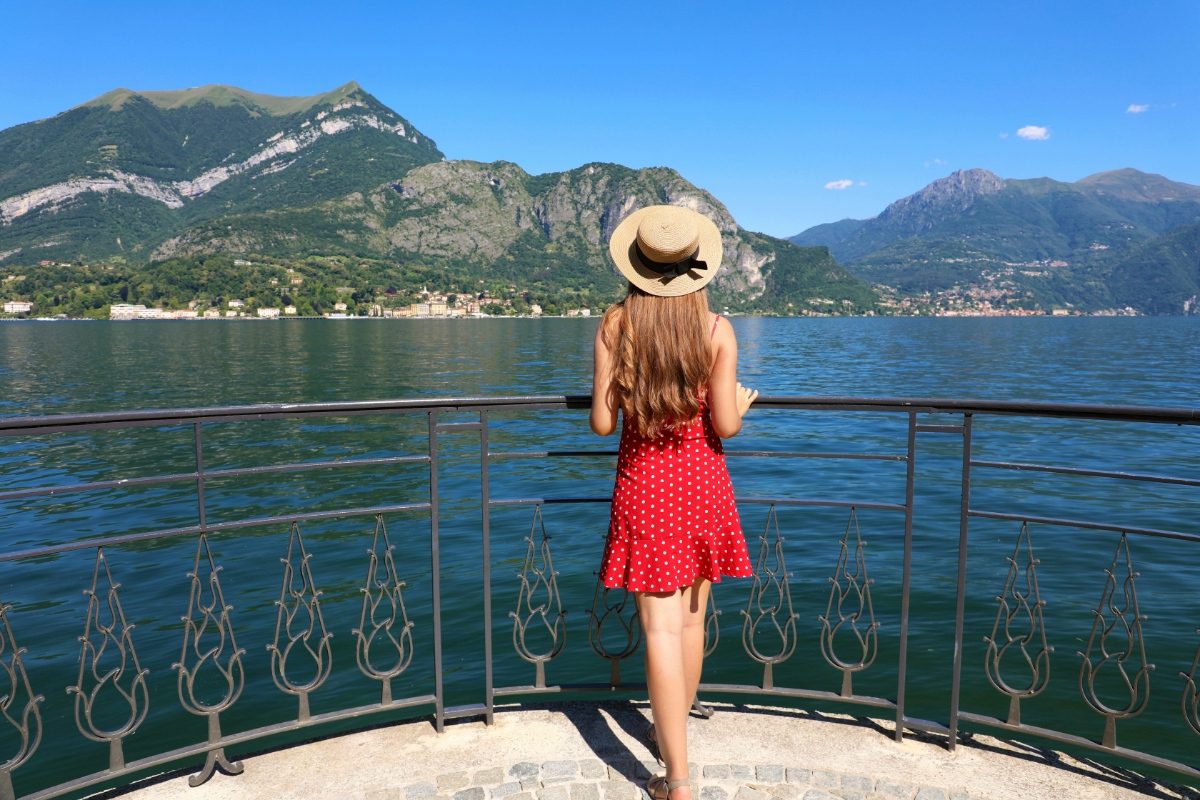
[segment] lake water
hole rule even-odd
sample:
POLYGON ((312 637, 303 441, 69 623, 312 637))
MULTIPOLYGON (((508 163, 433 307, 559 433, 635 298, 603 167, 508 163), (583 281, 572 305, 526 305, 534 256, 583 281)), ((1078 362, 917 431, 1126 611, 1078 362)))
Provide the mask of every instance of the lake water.
MULTIPOLYGON (((61 323, 0 323, 0 416, 263 403, 500 395, 585 394, 590 388, 590 347, 597 320, 498 320, 61 323)), ((802 319, 737 318, 741 379, 766 395, 945 397, 1196 407, 1200 377, 1200 318, 802 319)), ((107 750, 78 736, 64 687, 74 682, 94 553, 0 564, 0 593, 45 710, 47 738, 32 761, 16 772, 19 792, 104 767, 107 750)), ((951 659, 961 450, 956 436, 922 433, 918 443, 909 714, 944 721, 951 659)), ((1180 691, 1200 639, 1195 544, 1134 538, 1131 542, 1149 660, 1157 664, 1148 711, 1118 726, 1121 744, 1192 762, 1197 741, 1178 716, 1180 691)), ((150 668, 151 716, 125 747, 129 759, 204 738, 203 720, 180 714, 171 664, 177 660, 195 542, 171 541, 108 550, 143 668, 150 668)), ((1104 721, 1082 703, 1077 686, 1080 660, 1118 538, 1112 533, 1034 526, 1048 641, 1054 648, 1050 688, 1023 706, 1023 720, 1098 738, 1104 721)), ((1200 428, 983 417, 976 420, 975 457, 1200 478, 1200 428)), ((467 433, 443 436, 443 582, 449 703, 481 702, 478 440, 467 433)), ((213 537, 240 647, 246 648, 247 692, 221 722, 227 732, 295 717, 295 701, 273 688, 265 646, 272 639, 287 526, 213 537)), ((1199 533, 1196 489, 1000 472, 976 478, 972 507, 1199 533)), ((191 429, 139 430, 0 439, 0 490, 191 470, 191 429)), ((353 418, 210 425, 204 442, 208 468, 424 452, 424 418, 353 418)), ((0 538, 6 550, 194 523, 194 487, 185 485, 0 502, 0 538)), ((846 509, 789 508, 779 511, 799 639, 796 654, 775 671, 775 683, 838 691, 841 677, 819 657, 818 633, 841 537, 850 520, 846 509)), ((360 519, 307 525, 304 530, 334 647, 335 673, 312 698, 314 712, 378 700, 378 687, 354 669, 353 636, 372 521, 360 519)), ((212 483, 207 497, 209 521, 421 499, 425 478, 420 465, 366 474, 353 470, 212 483)), ((606 522, 604 506, 548 506, 545 514, 568 623, 568 651, 548 667, 549 682, 606 680, 608 667, 585 645, 595 572, 606 522)), ((903 414, 754 410, 730 449, 903 454, 906 434, 903 414)), ((904 467, 894 462, 730 458, 738 497, 815 497, 903 502, 904 467)), ((984 650, 1019 525, 976 519, 972 524, 964 666, 964 707, 1004 718, 1008 702, 983 677, 984 650)), ((857 692, 894 698, 902 520, 892 511, 859 511, 881 640, 877 664, 854 679, 857 692)), ((532 513, 525 507, 495 511, 492 522, 497 684, 532 683, 532 667, 511 653, 511 621, 532 513)), ((428 520, 417 514, 387 521, 413 622, 417 657, 392 691, 397 697, 429 691, 428 520)), ((498 462, 493 467, 493 497, 604 496, 611 488, 612 458, 498 462)), ((493 450, 614 449, 588 432, 582 412, 493 414, 493 450)), ((751 582, 735 580, 718 587, 722 638, 705 680, 755 683, 762 671, 741 652, 741 624, 751 582)), ((767 521, 763 505, 741 509, 753 558, 767 521)), ((642 680, 636 657, 624 667, 629 680, 642 680)))

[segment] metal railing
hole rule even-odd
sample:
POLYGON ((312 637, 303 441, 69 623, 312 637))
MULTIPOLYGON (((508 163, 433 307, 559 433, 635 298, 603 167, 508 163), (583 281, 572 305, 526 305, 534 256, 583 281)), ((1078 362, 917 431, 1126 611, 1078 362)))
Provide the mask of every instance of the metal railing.
MULTIPOLYGON (((439 731, 452 718, 493 718, 498 700, 571 692, 640 691, 645 685, 624 680, 621 667, 641 646, 633 605, 623 591, 594 586, 587 624, 590 648, 608 667, 598 679, 550 682, 548 668, 571 654, 553 542, 545 527, 550 509, 593 508, 601 514, 607 495, 495 494, 494 472, 511 464, 578 463, 616 456, 610 449, 493 449, 497 418, 587 408, 589 397, 557 396, 255 406, 0 419, 0 442, 40 441, 105 430, 151 429, 154 436, 188 432, 193 468, 161 474, 119 474, 73 482, 0 487, 0 508, 105 492, 181 486, 195 503, 195 522, 127 533, 79 536, 0 550, 1 587, 16 565, 44 565, 77 550, 94 552, 74 683, 66 687, 79 735, 109 747, 108 767, 24 793, 29 798, 56 797, 203 758, 194 786, 218 769, 233 774, 243 769, 225 750, 315 726, 428 713, 439 731), (180 656, 166 667, 175 672, 178 701, 186 712, 207 720, 207 738, 129 760, 124 746, 147 722, 152 694, 108 554, 117 548, 147 562, 162 557, 149 546, 169 542, 193 542, 185 613, 174 626, 180 656), (482 684, 480 702, 448 704, 441 524, 444 497, 439 485, 443 437, 464 432, 478 437, 478 558, 481 568, 482 669, 456 681, 482 684), (296 699, 295 716, 267 724, 222 728, 247 685, 247 651, 239 645, 211 541, 253 529, 277 530, 283 565, 272 638, 265 644, 273 686, 296 699), (408 420, 421 431, 415 452, 212 468, 212 430, 224 425, 360 417, 408 420), (299 498, 287 513, 213 515, 208 492, 215 484, 351 470, 393 470, 409 466, 423 475, 400 501, 305 509, 299 498), (303 530, 313 525, 343 519, 371 521, 358 619, 327 622, 303 530), (521 567, 509 588, 518 600, 510 613, 513 655, 533 667, 532 682, 509 682, 496 676, 493 531, 498 515, 531 508, 521 567), (414 516, 428 518, 427 632, 412 620, 388 525, 414 516), (349 621, 358 672, 378 685, 379 701, 313 713, 309 698, 330 680, 335 659, 330 629, 349 621), (416 662, 429 677, 408 694, 394 689, 416 662), (428 636, 428 651, 418 652, 414 630, 428 636)), ((1151 679, 1130 540, 1200 541, 1200 532, 972 506, 972 486, 979 474, 1062 475, 1098 481, 1197 488, 1197 477, 976 458, 972 438, 977 418, 1085 420, 1095 424, 1200 426, 1200 410, 945 400, 763 397, 756 409, 811 413, 845 412, 902 421, 898 446, 890 452, 728 449, 731 466, 784 459, 853 465, 903 464, 902 498, 738 494, 740 506, 763 509, 766 522, 747 599, 740 603, 743 654, 762 671, 755 680, 702 683, 704 696, 738 696, 863 707, 893 717, 897 741, 909 730, 942 734, 954 749, 963 724, 1007 735, 1037 737, 1200 779, 1196 764, 1117 744, 1117 723, 1143 713, 1150 698, 1151 679), (941 722, 914 716, 908 705, 914 576, 914 518, 919 445, 928 440, 955 443, 960 452, 950 688, 935 696, 941 722), (1049 687, 1052 660, 1032 534, 1042 529, 1106 532, 1118 538, 1080 658, 1079 707, 1103 716, 1102 737, 1022 722, 1022 711, 1049 687), (983 653, 985 679, 1009 704, 1006 718, 963 709, 964 654, 968 617, 968 555, 973 521, 996 520, 1019 526, 983 653), (799 631, 780 513, 806 513, 839 508, 846 518, 817 631, 818 652, 798 658, 799 631), (899 629, 884 649, 859 515, 865 511, 890 516, 899 532, 897 606, 887 612, 899 629), (841 688, 827 691, 783 669, 817 656, 836 673, 841 688), (896 659, 883 670, 895 679, 890 696, 864 692, 855 682, 875 668, 882 648, 896 659)), ((43 745, 44 714, 67 715, 41 682, 25 646, 25 604, 0 604, 0 727, 9 733, 0 764, 0 800, 16 797, 13 772, 37 757, 43 745)), ((1181 671, 1181 734, 1200 735, 1200 647, 1181 671)), ((707 620, 708 653, 719 645, 724 587, 714 591, 707 620)))

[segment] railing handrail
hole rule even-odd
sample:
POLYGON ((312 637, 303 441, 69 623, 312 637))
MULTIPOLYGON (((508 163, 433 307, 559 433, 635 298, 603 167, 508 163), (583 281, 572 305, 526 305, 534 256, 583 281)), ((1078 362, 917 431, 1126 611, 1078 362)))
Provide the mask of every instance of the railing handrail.
MULTIPOLYGON (((199 421, 231 421, 243 419, 289 418, 303 416, 342 415, 439 410, 474 410, 482 408, 559 407, 575 409, 589 407, 591 395, 568 395, 482 396, 301 403, 276 403, 72 414, 56 414, 0 418, 0 435, 109 427, 182 424, 199 421)), ((763 395, 756 400, 756 408, 771 408, 942 413, 970 413, 1033 416, 1174 424, 1200 424, 1200 408, 1108 404, 988 400, 969 398, 932 398, 763 395)))
MULTIPOLYGON (((91 636, 105 635, 124 656, 126 644, 131 658, 131 669, 121 673, 134 691, 145 693, 144 673, 136 659, 129 627, 116 599, 120 583, 109 570, 105 548, 154 540, 195 539, 196 551, 193 570, 188 573, 192 594, 182 633, 186 655, 189 641, 198 644, 201 631, 229 633, 229 648, 222 650, 229 674, 241 674, 241 651, 233 642, 232 625, 216 577, 221 568, 209 547, 209 536, 254 527, 290 525, 274 638, 266 649, 272 652, 271 679, 283 693, 297 697, 297 718, 246 731, 222 733, 218 716, 240 698, 242 682, 230 680, 226 697, 215 706, 199 709, 180 687, 180 703, 187 712, 209 716, 208 740, 132 761, 124 759, 122 740, 136 733, 149 708, 148 698, 130 706, 142 714, 120 730, 96 733, 89 716, 81 723, 76 705, 76 726, 84 737, 110 744, 109 768, 37 791, 26 798, 43 800, 203 754, 206 763, 193 782, 205 780, 218 766, 231 772, 242 769, 226 760, 225 748, 333 721, 363 720, 373 715, 430 706, 438 731, 451 719, 483 717, 491 723, 496 699, 599 689, 638 691, 643 687, 620 678, 620 663, 636 650, 630 637, 614 650, 600 632, 605 619, 620 621, 627 612, 626 598, 611 604, 598 587, 589 616, 589 641, 595 654, 609 661, 609 683, 558 683, 547 678, 547 665, 566 646, 565 616, 551 559, 550 539, 542 521, 543 507, 610 502, 608 497, 579 495, 573 482, 571 496, 493 497, 490 472, 496 463, 527 458, 612 457, 611 443, 584 450, 493 451, 492 441, 512 442, 514 436, 488 438, 493 412, 570 409, 580 411, 590 406, 591 396, 580 394, 479 397, 436 397, 367 401, 260 404, 0 418, 0 437, 21 437, 144 427, 157 435, 191 437, 195 453, 194 468, 181 468, 173 460, 174 471, 158 475, 82 475, 83 483, 12 488, 0 492, 0 502, 121 488, 195 484, 196 524, 167 520, 173 527, 66 541, 8 553, 0 552, 0 566, 81 550, 96 550, 89 604, 81 645, 80 670, 90 657, 95 668, 96 658, 91 636), (363 590, 363 620, 371 621, 375 632, 397 626, 393 644, 402 667, 393 673, 359 657, 358 670, 372 680, 380 681, 380 703, 312 714, 308 704, 308 694, 317 690, 333 668, 328 646, 329 635, 319 608, 317 583, 307 571, 309 554, 304 547, 300 524, 346 517, 375 519, 368 574, 363 590), (468 457, 479 466, 480 540, 483 584, 480 589, 484 639, 483 668, 483 702, 447 707, 442 650, 440 493, 438 481, 442 435, 477 434, 478 452, 468 457), (404 415, 425 429, 426 448, 406 436, 378 452, 345 459, 320 451, 303 453, 317 460, 207 469, 205 465, 206 431, 216 424, 323 417, 367 416, 404 415), (413 498, 388 496, 386 504, 329 508, 324 503, 292 509, 229 513, 225 506, 214 504, 219 520, 210 518, 205 489, 213 480, 346 469, 390 467, 399 463, 418 467, 413 498), (542 603, 518 602, 519 613, 513 613, 514 654, 534 666, 535 682, 498 686, 493 671, 493 630, 496 626, 492 607, 491 511, 494 507, 533 506, 533 522, 528 536, 525 566, 519 575, 521 598, 538 591, 542 603), (393 565, 384 517, 413 512, 429 516, 429 591, 431 622, 433 687, 406 697, 392 697, 391 678, 404 670, 412 658, 412 640, 401 633, 410 627, 402 598, 403 581, 393 565), (307 684, 291 679, 274 654, 314 637, 310 650, 319 679, 307 684), (553 645, 546 651, 529 649, 523 635, 527 625, 546 625, 553 645), (104 628, 95 609, 102 598, 118 611, 115 624, 104 628), (211 606, 196 603, 197 586, 206 579, 215 589, 211 606), (303 611, 309 627, 295 631, 278 620, 303 611), (393 610, 390 617, 375 621, 369 602, 393 610), (407 448, 402 455, 389 454, 387 447, 407 448), (455 414, 476 418, 467 423, 455 414)), ((983 508, 971 503, 972 469, 1014 470, 1185 487, 1200 487, 1200 478, 1119 470, 1110 465, 1045 464, 974 459, 972 447, 972 426, 994 416, 1181 425, 1200 425, 1200 408, 986 400, 963 398, 880 398, 845 396, 772 396, 759 397, 756 407, 763 409, 861 414, 900 414, 907 431, 896 425, 885 426, 894 441, 885 452, 857 452, 730 450, 727 455, 754 458, 791 458, 867 460, 905 464, 904 502, 881 502, 872 494, 857 497, 739 497, 739 503, 768 507, 766 527, 759 538, 760 554, 747 608, 760 609, 757 617, 743 611, 742 640, 743 650, 763 671, 760 679, 745 683, 701 684, 701 691, 847 704, 895 712, 895 738, 900 741, 908 730, 943 734, 951 750, 957 743, 960 722, 1016 735, 1029 735, 1108 754, 1200 780, 1200 768, 1149 753, 1117 746, 1117 721, 1140 714, 1149 698, 1149 673, 1154 667, 1147 662, 1138 608, 1133 583, 1135 574, 1126 536, 1200 542, 1200 533, 1123 525, 1117 520, 1072 519, 1039 515, 1020 509, 986 507, 995 497, 982 493, 983 508), (1086 705, 1105 718, 1104 739, 1097 741, 1064 731, 1021 722, 1021 704, 1034 698, 1049 682, 1049 652, 1036 582, 1036 567, 1030 530, 1031 525, 1104 531, 1121 534, 1099 606, 1136 629, 1128 647, 1137 672, 1129 687, 1131 700, 1125 709, 1107 707, 1083 677, 1102 668, 1093 663, 1093 651, 1108 656, 1106 618, 1097 610, 1081 665, 1080 692, 1086 705), (909 626, 914 544, 913 526, 918 438, 928 436, 961 443, 961 460, 953 662, 946 723, 912 717, 906 695, 909 626), (830 691, 802 681, 794 682, 781 666, 793 656, 798 639, 783 547, 784 541, 776 509, 799 506, 849 509, 848 522, 839 543, 840 555, 832 576, 829 605, 821 619, 821 656, 829 666, 841 672, 842 690, 830 691), (987 681, 1009 701, 1008 718, 993 717, 962 708, 975 702, 961 697, 965 637, 968 539, 972 519, 1002 519, 1021 524, 1012 558, 1008 558, 1010 579, 997 599, 997 628, 985 639, 990 649, 985 669, 987 681), (857 512, 868 509, 898 513, 891 524, 904 530, 899 552, 892 552, 890 564, 893 569, 899 556, 900 594, 899 631, 896 649, 895 698, 862 693, 870 684, 855 685, 857 673, 870 667, 879 652, 870 586, 857 512), (1024 662, 1032 665, 1033 681, 1028 688, 1014 688, 1003 678, 1002 655, 1011 645, 1025 653, 1027 645, 1035 651, 1024 662), (1031 638, 1023 639, 1008 632, 1002 612, 1021 607, 1029 609, 1031 638), (853 628, 861 653, 837 654, 834 640, 844 624, 853 628), (1104 599, 1112 594, 1123 569, 1130 574, 1124 586, 1130 608, 1117 608, 1104 599), (755 637, 760 627, 778 632, 777 648, 763 651, 755 637), (1027 583, 1022 588, 1011 578, 1019 572, 1027 583), (920 416, 947 415, 925 422, 920 416)), ((38 707, 46 698, 34 692, 21 657, 24 652, 8 623, 11 607, 0 603, 0 654, 9 653, 9 674, 17 676, 26 700, 26 717, 34 721, 14 723, 25 742, 12 759, 0 763, 0 799, 13 797, 10 773, 29 759, 41 738, 41 717, 38 707)), ((1181 703, 1185 724, 1200 735, 1200 647, 1186 672, 1179 672, 1186 684, 1181 703)), ((194 677, 199 663, 181 658, 177 665, 183 686, 194 677)), ((77 684, 67 689, 80 699, 89 689, 82 672, 77 684)), ((352 631, 359 645, 373 634, 361 625, 352 631)), ((720 613, 714 602, 706 617, 706 632, 720 613)), ((293 458, 299 450, 286 447, 280 455, 293 458)), ((714 648, 720 625, 714 628, 711 644, 714 648)), ((227 441, 224 436, 209 440, 209 444, 227 441)), ((464 452, 457 446, 448 451, 460 455, 464 452)))

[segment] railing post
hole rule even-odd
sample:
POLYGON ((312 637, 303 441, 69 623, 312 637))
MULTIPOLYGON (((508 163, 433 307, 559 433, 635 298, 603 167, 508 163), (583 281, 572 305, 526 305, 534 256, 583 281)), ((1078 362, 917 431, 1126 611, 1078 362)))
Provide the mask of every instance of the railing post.
POLYGON ((485 686, 485 723, 491 725, 494 721, 493 635, 490 542, 490 503, 489 412, 483 409, 480 413, 480 480, 483 577, 484 652, 485 686))
POLYGON ((198 525, 201 534, 206 532, 205 476, 202 436, 202 424, 199 420, 194 425, 194 442, 198 515, 198 525))
POLYGON ((906 455, 907 459, 905 493, 905 512, 900 623, 898 665, 898 680, 896 698, 896 727, 894 735, 897 742, 904 741, 905 700, 909 623, 913 525, 917 419, 915 411, 908 414, 907 448, 906 455))
POLYGON ((957 744, 964 627, 966 575, 970 494, 972 413, 966 411, 963 416, 962 435, 962 463, 960 517, 956 590, 955 630, 949 722, 948 749, 954 750, 957 744))
POLYGON ((445 701, 443 683, 443 667, 440 580, 438 458, 437 410, 430 410, 428 415, 429 487, 430 506, 433 637, 434 660, 435 728, 439 733, 444 730, 445 716, 445 701))

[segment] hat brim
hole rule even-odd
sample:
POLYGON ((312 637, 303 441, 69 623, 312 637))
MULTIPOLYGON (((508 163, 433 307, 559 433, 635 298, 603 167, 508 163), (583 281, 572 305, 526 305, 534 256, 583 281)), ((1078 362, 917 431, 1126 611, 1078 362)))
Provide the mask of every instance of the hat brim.
POLYGON ((714 223, 704 215, 691 211, 696 216, 699 244, 696 259, 705 262, 705 269, 694 269, 680 275, 666 276, 644 264, 635 245, 638 227, 643 217, 654 210, 655 205, 632 212, 615 228, 609 243, 610 254, 619 271, 631 284, 648 293, 659 296, 681 296, 700 290, 713 279, 721 264, 723 253, 720 231, 714 223))

